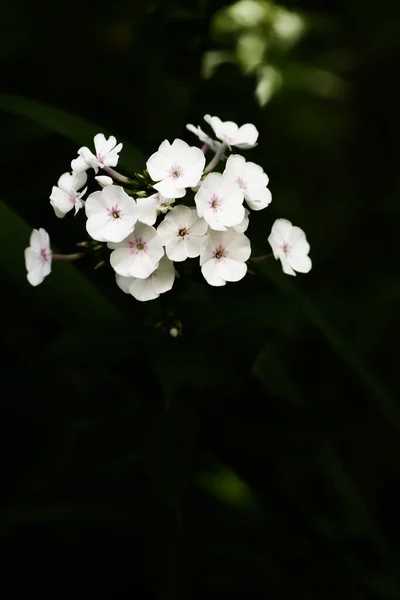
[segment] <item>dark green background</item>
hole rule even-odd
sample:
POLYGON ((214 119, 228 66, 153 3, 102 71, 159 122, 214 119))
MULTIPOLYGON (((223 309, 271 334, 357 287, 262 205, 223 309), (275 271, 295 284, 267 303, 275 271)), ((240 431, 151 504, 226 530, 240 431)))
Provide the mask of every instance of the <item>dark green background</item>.
POLYGON ((254 100, 255 79, 232 62, 221 66, 210 80, 200 76, 205 51, 233 48, 234 36, 221 37, 215 30, 213 16, 225 4, 216 0, 98 1, 94 7, 74 0, 52 3, 3 0, 0 9, 0 129, 2 136, 0 225, 2 305, 2 370, 1 417, 3 510, 1 525, 5 578, 12 585, 4 598, 21 598, 29 591, 45 598, 210 598, 399 599, 400 408, 397 403, 398 342, 399 100, 398 74, 400 43, 399 13, 396 1, 288 1, 283 5, 300 13, 309 27, 297 45, 288 52, 271 51, 268 58, 282 74, 284 84, 263 109, 254 100), (178 137, 196 143, 184 124, 201 124, 206 113, 239 123, 253 122, 260 131, 259 145, 245 157, 262 165, 269 176, 274 201, 263 213, 253 213, 249 232, 255 255, 269 252, 267 238, 274 218, 285 217, 307 231, 314 270, 295 279, 284 276, 276 261, 265 263, 239 283, 210 288, 199 274, 178 280, 172 292, 153 302, 141 304, 117 290, 110 266, 96 271, 90 257, 75 265, 55 264, 51 275, 39 288, 31 289, 25 278, 23 255, 32 227, 46 227, 57 249, 68 253, 84 235, 84 215, 56 220, 47 198, 81 145, 90 145, 94 133, 105 131, 130 142, 119 165, 126 174, 140 169, 162 140, 178 137), (339 94, 317 93, 310 81, 310 68, 327 71, 341 82, 339 94), (167 331, 177 321, 182 322, 183 336, 172 340, 167 331))

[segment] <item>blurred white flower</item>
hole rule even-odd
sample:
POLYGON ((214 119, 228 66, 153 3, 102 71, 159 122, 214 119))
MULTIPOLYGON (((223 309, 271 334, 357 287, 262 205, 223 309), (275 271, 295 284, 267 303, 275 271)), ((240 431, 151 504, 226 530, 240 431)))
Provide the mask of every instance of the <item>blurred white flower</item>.
POLYGON ((309 272, 312 267, 312 262, 308 255, 310 247, 305 234, 299 227, 293 226, 291 222, 285 219, 277 219, 274 223, 268 241, 272 248, 275 259, 280 259, 284 273, 295 276, 295 271, 303 273, 309 272))
POLYGON ((51 271, 52 253, 50 246, 50 241, 48 233, 42 228, 38 230, 34 229, 31 234, 30 239, 30 246, 26 248, 24 253, 27 272, 27 278, 29 283, 33 286, 38 286, 51 271))
POLYGON ((235 146, 239 148, 248 149, 257 146, 258 132, 255 126, 249 123, 243 125, 239 127, 237 124, 231 121, 222 122, 219 118, 215 116, 213 117, 208 114, 204 116, 204 120, 212 127, 217 138, 229 146, 235 146))

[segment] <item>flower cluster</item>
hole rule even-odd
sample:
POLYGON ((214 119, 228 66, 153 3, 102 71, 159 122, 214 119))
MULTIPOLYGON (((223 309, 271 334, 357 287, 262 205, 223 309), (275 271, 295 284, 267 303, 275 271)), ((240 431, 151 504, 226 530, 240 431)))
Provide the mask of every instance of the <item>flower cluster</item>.
MULTIPOLYGON (((57 217, 62 218, 73 210, 75 215, 83 208, 86 216, 86 230, 90 238, 78 245, 90 251, 110 250, 109 261, 115 272, 116 282, 122 291, 141 301, 152 300, 172 288, 176 274, 176 266, 190 258, 198 259, 203 277, 213 287, 243 279, 251 253, 250 239, 245 235, 251 211, 261 211, 271 203, 272 196, 268 187, 269 179, 262 167, 237 154, 226 155, 232 148, 249 149, 257 146, 258 132, 253 124, 239 126, 235 123, 206 115, 204 119, 214 132, 215 139, 198 127, 188 124, 187 129, 196 135, 203 144, 201 149, 177 138, 171 143, 165 139, 147 161, 145 171, 129 178, 115 171, 123 145, 113 135, 107 139, 101 132, 94 137, 94 153, 87 147, 79 148, 78 157, 71 161, 71 171, 61 175, 50 196, 50 203, 57 217), (90 168, 96 173, 95 182, 100 187, 85 198, 90 168), (206 166, 206 151, 212 151, 214 155, 206 166), (221 162, 224 166, 222 172, 213 171, 221 162), (96 175, 101 168, 104 174, 96 175)), ((310 271, 309 245, 303 231, 285 219, 277 219, 268 238, 275 258, 280 259, 284 273, 293 275, 310 271)), ((82 254, 62 255, 51 254, 49 235, 42 229, 33 231, 25 256, 29 284, 39 285, 50 272, 52 260, 81 258, 82 254)))

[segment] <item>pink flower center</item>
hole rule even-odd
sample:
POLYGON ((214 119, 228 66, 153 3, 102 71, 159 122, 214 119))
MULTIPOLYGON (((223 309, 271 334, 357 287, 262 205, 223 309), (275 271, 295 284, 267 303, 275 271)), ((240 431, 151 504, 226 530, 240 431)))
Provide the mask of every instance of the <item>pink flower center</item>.
POLYGON ((117 204, 110 209, 107 209, 107 211, 110 217, 114 219, 119 219, 121 216, 121 208, 120 210, 117 204))
POLYGON ((221 204, 221 199, 215 194, 213 194, 209 201, 209 206, 215 211, 216 211, 220 208, 221 204))
POLYGON ((247 183, 241 176, 237 177, 236 181, 243 190, 247 189, 247 183))
POLYGON ((128 245, 131 253, 138 254, 139 252, 146 251, 146 248, 147 242, 145 241, 140 237, 128 242, 128 245))
POLYGON ((285 254, 288 254, 290 251, 290 247, 288 243, 286 242, 284 242, 281 246, 282 249, 285 254))
POLYGON ((181 237, 179 238, 184 239, 189 233, 189 232, 187 228, 179 228, 178 233, 178 237, 181 237))
POLYGON ((227 254, 225 249, 221 244, 215 248, 213 254, 213 258, 217 259, 218 260, 227 256, 227 254))
POLYGON ((41 262, 43 265, 47 263, 49 261, 49 257, 47 248, 41 248, 40 253, 40 258, 41 262))
POLYGON ((177 164, 173 164, 169 169, 169 175, 172 179, 176 179, 180 178, 183 174, 184 172, 181 166, 177 164))
POLYGON ((73 190, 71 190, 69 196, 70 203, 74 205, 79 194, 77 191, 73 190))

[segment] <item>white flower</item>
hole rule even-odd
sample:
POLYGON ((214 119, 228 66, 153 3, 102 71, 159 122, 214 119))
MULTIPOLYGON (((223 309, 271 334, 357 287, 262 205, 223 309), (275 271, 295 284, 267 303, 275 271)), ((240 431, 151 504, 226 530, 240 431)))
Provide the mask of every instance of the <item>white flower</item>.
POLYGON ((248 229, 249 223, 249 216, 250 212, 249 210, 245 208, 245 216, 241 223, 238 225, 233 227, 234 230, 238 233, 243 233, 248 229))
POLYGON ((244 277, 247 271, 247 266, 245 262, 249 259, 251 252, 250 241, 244 234, 238 233, 231 229, 224 232, 210 232, 206 242, 202 246, 200 258, 201 271, 206 280, 210 285, 217 286, 221 286, 225 285, 227 281, 238 281, 244 277))
POLYGON ((236 146, 243 149, 247 149, 252 148, 257 145, 256 143, 259 135, 255 126, 249 123, 245 124, 240 127, 235 123, 231 121, 223 122, 216 116, 213 117, 208 114, 204 116, 204 120, 212 127, 217 138, 229 146, 236 146))
POLYGON ((147 278, 143 278, 127 277, 116 274, 116 282, 122 291, 130 294, 140 301, 146 301, 158 298, 160 294, 169 291, 173 286, 175 275, 175 271, 173 263, 165 255, 160 261, 158 266, 147 278))
POLYGON ((50 242, 48 233, 42 228, 38 230, 34 229, 30 237, 30 246, 25 249, 25 263, 27 271, 27 279, 32 286, 38 286, 51 271, 52 253, 50 247, 50 242))
POLYGON ((105 187, 109 185, 113 185, 114 183, 113 179, 111 177, 107 176, 95 176, 94 180, 95 179, 99 184, 101 188, 105 187))
POLYGON ((227 161, 224 172, 224 176, 237 182, 243 191, 245 200, 250 208, 257 211, 262 209, 269 205, 272 199, 271 191, 267 188, 269 179, 262 167, 252 162, 247 162, 241 155, 230 155, 227 161))
POLYGON ((94 192, 90 194, 85 203, 85 210, 88 218, 86 226, 87 231, 93 239, 103 242, 107 241, 114 242, 120 242, 125 238, 133 231, 135 224, 138 219, 138 209, 135 200, 126 194, 122 187, 115 185, 110 185, 105 187, 100 191, 94 192))
POLYGON ((78 158, 72 160, 71 165, 72 170, 78 172, 85 171, 92 167, 97 174, 99 168, 104 168, 105 166, 114 167, 117 165, 119 158, 119 153, 122 149, 123 145, 122 143, 117 144, 117 140, 113 135, 106 139, 104 134, 100 133, 94 136, 94 142, 96 154, 93 154, 89 148, 83 147, 78 150, 78 158))
POLYGON ((171 206, 175 201, 175 199, 169 199, 165 198, 158 192, 148 197, 140 198, 136 200, 139 211, 139 221, 152 226, 156 221, 158 213, 165 213, 173 207, 171 206))
POLYGON ((57 217, 62 218, 67 213, 74 208, 75 210, 75 216, 82 206, 83 208, 84 203, 81 199, 88 189, 86 188, 80 192, 78 190, 84 186, 87 180, 87 176, 85 172, 78 173, 74 173, 65 172, 59 179, 57 185, 52 187, 52 192, 50 198, 50 203, 54 210, 57 217))
POLYGON ((196 127, 192 124, 188 124, 187 123, 186 128, 197 136, 200 140, 201 141, 209 146, 213 151, 216 151, 221 147, 222 143, 214 140, 203 131, 200 126, 196 127))
POLYGON ((148 160, 146 166, 149 174, 152 180, 158 182, 153 187, 162 194, 165 198, 182 198, 186 193, 186 188, 198 186, 205 164, 205 157, 203 152, 199 148, 190 146, 185 142, 179 139, 175 139, 172 145, 166 140, 160 144, 158 151, 153 154, 148 160))
POLYGON ((274 223, 268 241, 272 248, 275 259, 280 259, 284 273, 291 275, 296 275, 295 271, 306 273, 310 271, 312 266, 311 260, 308 256, 310 248, 304 232, 299 227, 293 226, 291 222, 285 219, 277 219, 274 223))
POLYGON ((195 196, 195 201, 197 209, 198 215, 204 218, 212 229, 216 230, 225 231, 227 227, 231 227, 239 225, 243 220, 245 216, 245 210, 243 206, 244 194, 240 187, 236 182, 226 178, 222 175, 218 173, 210 173, 205 178, 195 196))
POLYGON ((172 260, 178 262, 186 260, 186 258, 193 258, 199 256, 201 244, 203 243, 208 226, 204 219, 199 218, 195 209, 181 205, 173 208, 160 224, 157 229, 161 243, 165 246, 167 256, 172 260))
POLYGON ((110 256, 110 262, 115 271, 120 275, 127 277, 133 277, 141 279, 147 278, 157 267, 160 260, 164 254, 164 250, 155 228, 139 222, 135 227, 134 232, 129 235, 126 239, 118 243, 109 243, 108 247, 114 249, 110 256))

